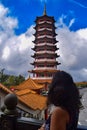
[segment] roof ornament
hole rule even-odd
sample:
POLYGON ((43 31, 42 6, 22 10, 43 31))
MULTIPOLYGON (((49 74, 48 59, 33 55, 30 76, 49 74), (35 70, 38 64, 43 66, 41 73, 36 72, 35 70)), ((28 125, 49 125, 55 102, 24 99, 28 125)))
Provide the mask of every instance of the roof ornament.
POLYGON ((45 2, 44 9, 43 15, 47 15, 46 10, 46 4, 45 2))

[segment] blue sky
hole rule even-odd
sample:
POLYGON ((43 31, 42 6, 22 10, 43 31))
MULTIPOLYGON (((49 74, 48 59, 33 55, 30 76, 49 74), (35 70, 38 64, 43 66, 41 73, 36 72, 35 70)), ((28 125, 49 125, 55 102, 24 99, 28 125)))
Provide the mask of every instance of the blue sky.
POLYGON ((35 26, 35 22, 34 22, 37 16, 41 16, 43 15, 44 5, 46 2, 46 8, 48 17, 49 16, 54 16, 55 20, 56 20, 55 25, 57 27, 56 32, 59 35, 56 37, 59 42, 57 45, 59 47, 59 51, 56 53, 60 54, 60 58, 58 58, 58 61, 62 63, 61 64, 58 68, 58 69, 62 69, 71 73, 75 81, 87 81, 87 59, 86 55, 87 51, 87 0, 0 0, 0 56, 1 54, 0 63, 0 69, 5 68, 5 72, 11 74, 17 75, 21 74, 25 76, 26 78, 28 75, 28 70, 33 69, 33 66, 30 65, 33 59, 31 58, 31 54, 34 53, 31 49, 33 45, 32 40, 33 42, 34 38, 33 34, 35 31, 32 26, 35 26))
POLYGON ((72 30, 76 30, 82 28, 87 27, 87 0, 1 0, 1 1, 6 8, 7 6, 10 10, 10 14, 12 17, 16 17, 18 19, 19 23, 19 27, 16 31, 17 35, 18 34, 25 32, 27 28, 30 28, 28 27, 32 25, 30 24, 34 24, 34 19, 35 21, 36 16, 41 16, 43 13, 44 3, 46 3, 47 10, 47 14, 51 16, 54 16, 56 21, 57 19, 58 21, 58 19, 62 14, 67 15, 67 18, 64 19, 64 22, 68 25, 70 21, 70 19, 74 18, 75 20, 75 22, 71 28, 72 30))

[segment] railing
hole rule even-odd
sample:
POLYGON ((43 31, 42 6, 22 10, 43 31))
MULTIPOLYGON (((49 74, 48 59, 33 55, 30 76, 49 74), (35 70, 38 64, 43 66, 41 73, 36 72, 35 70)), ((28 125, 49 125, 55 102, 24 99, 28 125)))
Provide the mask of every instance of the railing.
MULTIPOLYGON (((37 120, 38 119, 28 118, 22 117, 18 118, 15 116, 13 116, 1 115, 0 122, 0 130, 38 130, 39 127, 40 129, 40 127, 43 123, 43 121, 37 120)), ((77 130, 87 130, 87 126, 81 126, 79 124, 77 130)))
POLYGON ((41 43, 34 45, 37 46, 41 46, 45 45, 52 46, 56 46, 52 43, 41 43))
POLYGON ((43 27, 44 28, 39 28, 38 31, 49 30, 47 31, 52 31, 52 29, 51 28, 47 28, 43 27))
POLYGON ((51 70, 57 70, 57 68, 55 67, 36 67, 32 70, 48 70, 46 69, 51 70))
POLYGON ((55 38, 53 36, 45 35, 41 35, 43 36, 38 36, 38 38, 45 38, 43 37, 51 38, 55 38))
MULTIPOLYGON (((0 113, 0 130, 38 130, 43 123, 45 121, 41 121, 36 119, 31 118, 27 118, 19 116, 18 112, 16 111, 17 99, 16 95, 12 94, 9 94, 5 99, 5 103, 4 101, 5 107, 1 107, 3 108, 1 110, 4 112, 0 113)), ((78 126, 77 130, 87 130, 87 126, 78 125, 78 126)))
POLYGON ((45 51, 39 51, 35 53, 38 54, 49 53, 47 54, 51 53, 49 54, 55 54, 55 52, 53 51, 49 51, 51 50, 47 51, 43 50, 45 51))
POLYGON ((51 24, 53 23, 49 21, 42 21, 38 23, 41 24, 42 24, 46 22, 46 23, 51 24))
POLYGON ((46 77, 43 77, 39 76, 41 77, 37 76, 39 77, 34 77, 31 79, 43 80, 52 80, 52 76, 48 77, 44 76, 46 77))
POLYGON ((16 116, 10 115, 3 115, 2 113, 0 120, 0 130, 38 130, 38 127, 39 129, 42 124, 42 122, 38 120, 31 118, 26 118, 22 117, 18 118, 16 116))
POLYGON ((49 59, 46 58, 42 59, 36 59, 35 62, 44 62, 42 61, 46 62, 44 61, 48 62, 46 61, 51 62, 55 62, 57 60, 55 59, 49 59))

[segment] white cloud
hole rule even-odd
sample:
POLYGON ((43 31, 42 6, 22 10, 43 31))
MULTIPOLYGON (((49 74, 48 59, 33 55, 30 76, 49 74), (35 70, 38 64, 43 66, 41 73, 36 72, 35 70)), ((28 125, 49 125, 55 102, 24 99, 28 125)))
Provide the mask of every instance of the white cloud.
POLYGON ((2 58, 4 60, 8 59, 8 58, 10 54, 10 48, 7 46, 3 49, 2 58))
MULTIPOLYGON (((81 29, 74 32, 75 31, 70 31, 69 27, 68 27, 62 22, 60 22, 59 25, 58 29, 56 30, 58 34, 57 39, 58 41, 59 39, 58 47, 60 48, 58 52, 60 54, 60 58, 58 59, 61 63, 60 67, 57 68, 61 68, 64 69, 72 73, 76 81, 77 80, 85 80, 87 81, 86 75, 85 77, 84 74, 84 70, 85 72, 85 76, 86 74, 87 76, 87 59, 86 61, 87 57, 86 55, 87 51, 87 38, 86 36, 87 32, 87 28, 81 29)), ((62 19, 61 17, 61 21, 63 21, 62 19)), ((57 25, 58 27, 58 24, 57 25)))
POLYGON ((81 36, 81 39, 87 40, 87 28, 83 28, 85 29, 81 29, 78 31, 77 32, 79 36, 80 38, 81 36))
POLYGON ((11 35, 11 33, 13 34, 14 30, 12 29, 17 28, 18 22, 16 18, 13 18, 9 16, 9 9, 4 7, 3 5, 0 4, 0 33, 4 31, 4 33, 7 33, 11 35), (11 32, 10 32, 11 31, 11 32))
POLYGON ((71 0, 69 1, 83 8, 87 8, 87 6, 86 6, 82 3, 78 2, 80 1, 73 0, 71 0))
POLYGON ((29 70, 31 66, 30 67, 31 59, 31 55, 32 51, 31 48, 33 45, 32 41, 33 41, 34 38, 32 34, 33 32, 33 26, 31 26, 24 34, 18 35, 20 36, 15 35, 14 30, 14 29, 18 27, 18 20, 15 18, 9 16, 9 9, 4 7, 3 5, 0 5, 0 58, 1 56, 0 61, 0 69, 5 68, 5 71, 12 74, 26 74, 28 70, 29 70))
POLYGON ((69 29, 75 21, 75 19, 71 19, 70 23, 69 24, 69 29))
POLYGON ((6 15, 9 11, 8 8, 4 8, 4 7, 1 3, 0 6, 0 18, 1 18, 6 15))

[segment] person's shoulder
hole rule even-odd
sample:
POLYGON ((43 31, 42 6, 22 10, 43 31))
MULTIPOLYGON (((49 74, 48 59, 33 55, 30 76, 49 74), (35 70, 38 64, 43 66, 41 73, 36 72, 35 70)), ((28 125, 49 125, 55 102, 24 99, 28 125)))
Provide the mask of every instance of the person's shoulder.
POLYGON ((62 119, 61 118, 67 121, 69 121, 69 114, 66 110, 61 107, 56 107, 53 112, 52 115, 58 119, 62 119))
POLYGON ((51 113, 53 114, 63 115, 67 112, 65 110, 60 107, 55 107, 54 111, 51 113))

